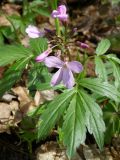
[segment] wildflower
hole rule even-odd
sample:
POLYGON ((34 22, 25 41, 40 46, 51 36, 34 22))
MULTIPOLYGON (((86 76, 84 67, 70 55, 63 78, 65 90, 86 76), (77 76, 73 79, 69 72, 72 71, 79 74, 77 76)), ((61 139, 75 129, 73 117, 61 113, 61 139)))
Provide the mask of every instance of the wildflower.
POLYGON ((58 18, 62 21, 67 21, 68 17, 68 14, 66 14, 66 10, 67 10, 65 5, 61 5, 56 9, 58 10, 53 10, 52 14, 51 14, 53 18, 58 18))
POLYGON ((36 27, 32 25, 29 25, 26 29, 25 31, 28 35, 30 38, 36 38, 44 36, 44 32, 38 31, 40 30, 36 27))
POLYGON ((38 62, 40 62, 44 61, 47 56, 53 51, 51 50, 53 49, 49 48, 46 50, 38 56, 37 56, 35 60, 38 62))
POLYGON ((80 47, 84 49, 89 48, 89 45, 85 43, 81 42, 78 41, 77 44, 81 46, 80 47))
POLYGON ((72 61, 70 62, 66 61, 64 62, 58 58, 54 56, 50 56, 44 59, 46 60, 44 62, 46 66, 51 68, 52 67, 59 68, 59 69, 53 76, 51 81, 51 85, 54 86, 60 83, 60 82, 64 82, 62 83, 68 88, 72 88, 74 86, 75 82, 73 75, 72 71, 73 72, 76 73, 80 73, 83 69, 83 67, 81 63, 77 61, 72 61))

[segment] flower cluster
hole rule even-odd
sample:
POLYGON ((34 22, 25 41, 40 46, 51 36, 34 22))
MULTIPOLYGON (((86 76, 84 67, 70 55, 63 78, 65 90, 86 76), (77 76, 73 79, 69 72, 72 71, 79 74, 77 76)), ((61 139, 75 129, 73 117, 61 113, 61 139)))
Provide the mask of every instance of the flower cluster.
MULTIPOLYGON (((61 5, 56 9, 58 10, 53 10, 52 14, 50 15, 54 18, 57 18, 62 21, 67 21, 68 17, 68 14, 66 12, 66 6, 65 5, 61 5)), ((41 31, 36 27, 32 25, 29 25, 26 29, 25 31, 28 35, 30 38, 36 38, 44 36, 45 33, 41 31)))
MULTIPOLYGON (((72 88, 75 84, 75 80, 73 74, 74 73, 80 73, 83 69, 83 67, 81 63, 77 61, 71 61, 71 62, 66 60, 64 61, 61 60, 59 55, 59 58, 55 56, 50 56, 48 55, 52 52, 52 48, 49 48, 35 58, 36 62, 44 62, 47 67, 52 68, 57 68, 58 70, 53 76, 51 81, 51 85, 53 86, 57 85, 62 82, 67 88, 72 88)), ((68 14, 66 12, 66 7, 65 5, 61 5, 56 9, 58 10, 53 10, 53 11, 51 15, 53 18, 57 18, 61 21, 67 21, 68 17, 68 14)), ((36 38, 40 37, 44 35, 44 33, 40 31, 37 27, 30 25, 26 28, 26 32, 30 38, 36 38)), ((80 42, 80 44, 79 45, 84 48, 88 48, 87 44, 80 42)))

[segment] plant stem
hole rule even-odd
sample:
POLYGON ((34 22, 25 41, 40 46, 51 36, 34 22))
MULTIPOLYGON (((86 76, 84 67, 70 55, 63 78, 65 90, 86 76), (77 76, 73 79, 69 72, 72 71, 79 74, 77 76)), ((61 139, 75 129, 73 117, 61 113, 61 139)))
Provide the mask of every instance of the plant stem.
POLYGON ((23 0, 23 17, 26 13, 26 9, 28 13, 29 11, 29 5, 28 0, 23 0))
POLYGON ((57 4, 58 0, 55 0, 54 2, 54 6, 56 10, 57 8, 57 4))
MULTIPOLYGON (((56 33, 59 38, 61 35, 60 30, 60 26, 59 19, 57 18, 55 18, 55 21, 56 33)), ((50 0, 48 1, 50 6, 51 6, 52 10, 56 10, 57 8, 58 0, 54 0, 51 4, 51 1, 50 0)))
MULTIPOLYGON (((55 22, 56 32, 57 36, 59 36, 59 38, 61 34, 60 31, 60 23, 58 18, 55 18, 55 22)), ((52 10, 56 10, 57 8, 58 0, 53 0, 55 1, 51 3, 49 0, 49 4, 51 5, 52 10)))
POLYGON ((57 36, 61 37, 59 36, 61 36, 60 27, 60 23, 58 18, 55 19, 56 32, 57 36))

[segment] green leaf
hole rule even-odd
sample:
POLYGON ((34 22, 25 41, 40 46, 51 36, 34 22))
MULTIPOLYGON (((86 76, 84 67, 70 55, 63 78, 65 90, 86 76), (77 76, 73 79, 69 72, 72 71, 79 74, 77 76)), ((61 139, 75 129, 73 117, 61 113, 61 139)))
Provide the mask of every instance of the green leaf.
POLYGON ((102 60, 101 57, 97 56, 95 56, 95 71, 99 78, 103 80, 103 81, 107 81, 107 74, 106 70, 105 65, 102 60))
POLYGON ((60 117, 63 116, 65 110, 69 103, 71 99, 71 95, 72 97, 74 93, 74 90, 68 90, 66 91, 55 98, 52 102, 48 104, 47 108, 43 113, 40 118, 39 122, 38 123, 38 139, 41 139, 47 136, 52 129, 55 125, 55 124, 60 117))
POLYGON ((46 90, 46 86, 44 86, 47 82, 48 85, 48 82, 50 87, 51 74, 50 76, 50 72, 49 74, 47 67, 41 63, 36 63, 32 65, 30 71, 29 69, 28 82, 28 87, 30 88, 34 88, 38 90, 38 86, 40 91, 42 87, 42 89, 45 87, 46 90))
POLYGON ((92 91, 98 94, 109 98, 117 102, 119 102, 120 100, 120 92, 116 90, 118 89, 114 88, 116 87, 112 85, 107 82, 102 82, 98 79, 84 78, 85 79, 80 79, 79 84, 85 88, 87 88, 92 91))
POLYGON ((28 61, 28 56, 26 60, 24 59, 25 60, 21 59, 21 60, 17 62, 13 65, 5 72, 4 76, 0 81, 0 96, 2 96, 6 91, 10 90, 17 80, 20 80, 21 75, 23 71, 23 70, 25 67, 28 61))
POLYGON ((113 54, 109 54, 105 56, 108 58, 108 59, 113 61, 119 64, 120 64, 120 59, 115 56, 117 55, 113 54))
POLYGON ((30 45, 33 50, 34 51, 36 51, 34 52, 38 55, 47 49, 48 47, 47 39, 45 38, 38 38, 34 39, 30 39, 30 45))
POLYGON ((12 32, 10 26, 0 26, 0 31, 6 38, 10 37, 8 36, 12 34, 12 32))
POLYGON ((43 7, 45 8, 38 8, 40 9, 34 8, 33 7, 32 11, 38 14, 48 17, 50 16, 50 13, 47 7, 43 7))
POLYGON ((43 83, 37 82, 36 81, 35 85, 38 91, 39 89, 41 91, 51 89, 56 90, 60 90, 65 89, 65 86, 61 84, 55 86, 51 86, 50 82, 43 83))
MULTIPOLYGON (((22 21, 21 16, 15 15, 16 14, 9 16, 6 17, 12 25, 12 26, 16 27, 15 28, 16 29, 18 29, 22 23, 22 21)), ((14 28, 11 28, 13 29, 14 30, 14 28)))
POLYGON ((120 89, 120 68, 119 64, 115 63, 114 61, 110 61, 112 65, 113 69, 113 74, 115 78, 115 83, 114 81, 116 88, 120 89))
POLYGON ((119 4, 120 2, 120 0, 112 0, 112 5, 119 4))
POLYGON ((78 94, 76 93, 73 97, 71 101, 68 109, 67 109, 64 121, 63 128, 63 139, 64 143, 67 147, 67 154, 69 157, 73 157, 76 152, 76 148, 79 147, 80 144, 84 143, 86 137, 86 133, 85 118, 85 111, 82 104, 78 94))
POLYGON ((30 9, 36 7, 43 5, 45 5, 45 1, 41 0, 36 0, 32 1, 29 5, 29 7, 30 9))
POLYGON ((108 103, 103 109, 104 120, 106 125, 105 140, 106 143, 110 143, 111 139, 115 134, 118 135, 120 134, 120 123, 119 112, 116 112, 116 109, 114 109, 118 107, 116 105, 115 107, 111 104, 113 103, 108 103))
POLYGON ((86 111, 86 125, 88 129, 89 133, 93 134, 96 141, 100 149, 102 150, 104 143, 104 136, 105 126, 102 115, 102 111, 100 107, 87 93, 84 92, 86 91, 80 90, 79 93, 82 103, 86 111))
POLYGON ((0 66, 4 66, 11 63, 16 60, 18 60, 22 58, 26 58, 27 56, 27 58, 32 57, 32 55, 31 51, 27 48, 23 47, 25 46, 19 45, 15 45, 17 46, 11 45, 3 45, 5 46, 0 46, 0 66))
POLYGON ((0 46, 4 44, 4 38, 1 32, 0 33, 0 46))
POLYGON ((31 9, 32 14, 35 13, 37 13, 38 16, 38 14, 49 17, 50 15, 49 9, 48 6, 48 2, 46 1, 41 1, 39 0, 37 1, 38 0, 31 2, 29 6, 30 11, 31 9))
POLYGON ((107 52, 107 51, 110 47, 111 44, 109 40, 108 39, 104 39, 100 41, 96 49, 96 54, 98 55, 102 55, 107 52))
POLYGON ((22 122, 21 120, 19 131, 19 135, 22 140, 22 141, 26 141, 30 143, 31 143, 36 140, 37 136, 37 134, 35 129, 36 121, 35 123, 35 118, 33 118, 29 116, 25 116, 24 118, 23 116, 22 122))
POLYGON ((10 26, 1 26, 0 29, 0 31, 5 38, 11 40, 11 41, 14 40, 14 39, 16 35, 15 36, 10 26))

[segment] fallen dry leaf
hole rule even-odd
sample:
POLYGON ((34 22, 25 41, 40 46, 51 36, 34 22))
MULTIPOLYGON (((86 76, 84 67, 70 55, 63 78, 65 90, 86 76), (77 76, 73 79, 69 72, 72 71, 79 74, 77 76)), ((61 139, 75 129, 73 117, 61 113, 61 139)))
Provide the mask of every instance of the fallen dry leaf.
POLYGON ((18 99, 20 103, 20 106, 22 106, 31 101, 30 97, 29 96, 29 90, 28 92, 27 88, 19 86, 15 88, 12 88, 12 90, 14 93, 15 94, 18 96, 18 99))
POLYGON ((10 23, 4 15, 3 15, 1 16, 0 17, 0 26, 10 26, 11 24, 10 23))
POLYGON ((37 91, 34 98, 35 105, 37 106, 44 103, 46 101, 50 101, 54 99, 57 94, 58 93, 53 90, 45 90, 43 91, 37 91))
POLYGON ((19 108, 19 113, 20 111, 23 116, 29 111, 33 109, 34 109, 35 105, 33 100, 32 99, 29 94, 29 90, 28 92, 27 88, 19 86, 20 87, 13 88, 12 90, 14 93, 15 94, 18 96, 18 99, 20 103, 19 108))
POLYGON ((40 92, 44 99, 48 101, 50 101, 54 99, 56 95, 56 92, 53 90, 45 90, 40 92))
POLYGON ((15 112, 16 113, 18 109, 18 102, 17 101, 13 101, 9 104, 1 102, 0 105, 0 133, 4 132, 8 132, 9 130, 9 126, 13 126, 17 124, 14 123, 15 112))
POLYGON ((5 121, 9 119, 11 113, 11 109, 9 104, 5 103, 0 103, 0 121, 4 122, 5 121))
POLYGON ((21 8, 21 6, 19 5, 13 4, 7 3, 9 4, 4 4, 2 7, 2 9, 6 14, 11 15, 15 14, 16 15, 20 15, 19 12, 19 11, 21 8))
POLYGON ((35 105, 38 106, 39 106, 39 105, 44 103, 44 100, 42 96, 41 95, 40 91, 36 91, 34 98, 35 105))

